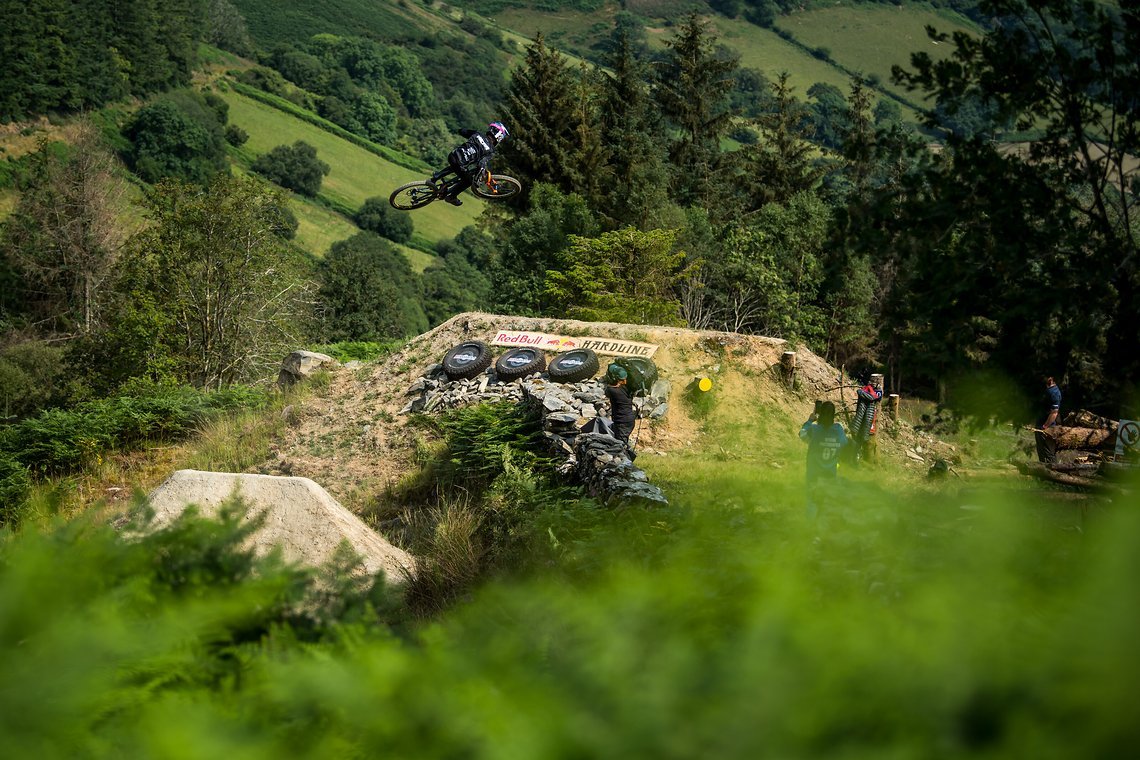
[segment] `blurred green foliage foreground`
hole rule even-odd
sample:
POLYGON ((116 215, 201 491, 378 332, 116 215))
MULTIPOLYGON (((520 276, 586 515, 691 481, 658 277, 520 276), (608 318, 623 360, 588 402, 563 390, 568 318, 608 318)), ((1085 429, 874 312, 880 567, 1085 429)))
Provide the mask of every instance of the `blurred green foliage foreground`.
POLYGON ((852 497, 825 522, 810 523, 794 509, 768 514, 726 506, 624 520, 623 540, 597 540, 589 572, 558 571, 492 581, 430 621, 408 620, 383 587, 347 575, 348 559, 321 578, 241 550, 248 527, 237 510, 215 523, 192 518, 150 535, 81 522, 8 536, 0 546, 0 733, 5 757, 328 758, 758 758, 1116 757, 1140 744, 1135 684, 1140 683, 1140 519, 1127 503, 1089 510, 1072 504, 1041 505, 1041 496, 894 499, 852 497), (1067 527, 1047 515, 1049 509, 1072 507, 1067 527))

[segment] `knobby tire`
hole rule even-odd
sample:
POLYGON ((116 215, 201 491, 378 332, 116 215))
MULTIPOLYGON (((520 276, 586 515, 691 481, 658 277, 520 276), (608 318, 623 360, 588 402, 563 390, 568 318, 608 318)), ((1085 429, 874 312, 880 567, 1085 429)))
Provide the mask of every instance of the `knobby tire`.
POLYGON ((423 207, 433 202, 439 197, 437 187, 428 181, 421 180, 402 185, 392 192, 389 198, 390 205, 397 210, 412 210, 423 207))
POLYGON ((481 198, 488 200, 503 200, 515 196, 521 192, 522 186, 518 179, 505 175, 491 175, 492 182, 494 189, 488 187, 483 181, 477 180, 471 187, 472 193, 481 198))

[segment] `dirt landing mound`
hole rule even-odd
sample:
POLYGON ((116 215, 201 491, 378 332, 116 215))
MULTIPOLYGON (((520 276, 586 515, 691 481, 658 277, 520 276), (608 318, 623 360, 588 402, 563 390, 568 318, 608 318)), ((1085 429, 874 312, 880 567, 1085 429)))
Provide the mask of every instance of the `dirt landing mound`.
MULTIPOLYGON (((432 365, 441 361, 447 350, 465 340, 491 341, 499 330, 514 330, 631 340, 659 345, 653 358, 662 378, 670 382, 669 412, 663 419, 639 428, 637 447, 667 453, 698 443, 707 424, 689 414, 682 397, 695 376, 713 377, 721 405, 747 415, 769 408, 786 421, 792 436, 811 411, 813 399, 824 398, 854 407, 854 392, 837 387, 838 370, 810 351, 780 339, 721 332, 626 324, 464 313, 409 341, 400 351, 380 361, 351 368, 337 368, 319 393, 288 411, 289 428, 257 471, 269 474, 302 475, 320 482, 351 510, 365 512, 371 496, 415 469, 419 434, 399 412, 409 399, 405 392, 432 365), (797 352, 794 388, 789 388, 780 366, 781 354, 791 349, 797 352)), ((891 436, 880 435, 882 454, 909 469, 924 469, 929 463, 909 460, 903 449, 917 439, 905 426, 892 426, 891 436)), ((601 356, 603 372, 610 357, 601 356)))
POLYGON ((156 513, 155 524, 160 526, 170 523, 191 504, 198 505, 203 515, 212 515, 236 494, 240 494, 253 515, 265 513, 265 524, 253 537, 255 548, 264 553, 274 546, 281 546, 285 560, 316 567, 328 561, 343 540, 362 558, 365 569, 371 574, 382 568, 389 583, 401 585, 415 568, 412 556, 392 545, 343 507, 315 482, 306 478, 180 470, 174 473, 150 495, 150 504, 156 513))

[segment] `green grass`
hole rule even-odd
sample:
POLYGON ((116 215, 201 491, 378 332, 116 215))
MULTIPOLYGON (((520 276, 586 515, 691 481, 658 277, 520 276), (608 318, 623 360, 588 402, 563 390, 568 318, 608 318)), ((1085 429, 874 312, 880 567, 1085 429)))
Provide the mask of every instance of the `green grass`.
MULTIPOLYGON (((236 92, 231 91, 218 93, 230 105, 229 120, 249 133, 251 139, 243 146, 242 153, 252 156, 261 155, 276 146, 302 140, 316 147, 319 158, 330 165, 331 171, 325 178, 320 196, 336 208, 356 209, 369 197, 386 196, 400 184, 424 178, 424 173, 399 166, 312 124, 304 122, 280 110, 236 92)), ((437 204, 415 211, 414 222, 418 239, 427 246, 452 237, 473 222, 483 207, 478 201, 470 201, 459 209, 445 204, 437 204)), ((409 257, 415 262, 424 260, 413 255, 409 257)), ((333 232, 324 236, 331 240, 333 232)))
POLYGON ((350 237, 359 231, 355 224, 341 215, 325 207, 294 195, 290 207, 297 218, 299 224, 296 235, 295 242, 303 248, 319 258, 325 256, 332 244, 350 237))
MULTIPOLYGON (((806 100, 808 87, 819 82, 833 85, 846 93, 850 85, 850 77, 833 65, 815 58, 803 50, 791 44, 773 32, 742 20, 733 20, 717 17, 714 23, 722 38, 722 42, 739 54, 741 66, 759 70, 774 82, 781 71, 787 71, 797 99, 806 100)), ((672 37, 672 30, 667 30, 660 35, 662 40, 672 37)))
POLYGON ((925 25, 931 25, 944 32, 964 31, 976 33, 978 29, 963 18, 958 18, 918 5, 895 6, 862 4, 855 6, 842 5, 777 17, 777 27, 793 33, 797 40, 812 48, 827 48, 834 60, 849 70, 880 77, 883 86, 908 100, 917 101, 918 95, 890 85, 890 72, 893 65, 910 68, 910 55, 915 52, 927 52, 936 60, 948 56, 954 46, 946 44, 936 46, 928 38, 924 29, 925 25))
POLYGON ((7 190, 0 190, 0 222, 7 218, 15 208, 19 200, 19 195, 17 191, 9 189, 7 190))

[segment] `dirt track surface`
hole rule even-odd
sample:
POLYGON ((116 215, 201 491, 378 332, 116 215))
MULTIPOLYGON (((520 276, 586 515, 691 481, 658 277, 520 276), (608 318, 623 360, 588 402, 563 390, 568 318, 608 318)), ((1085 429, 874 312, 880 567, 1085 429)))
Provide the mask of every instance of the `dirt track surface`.
MULTIPOLYGON (((687 414, 681 397, 695 377, 713 377, 722 403, 738 404, 743 414, 757 404, 779 408, 798 424, 809 415, 814 399, 844 400, 837 388, 838 371, 806 348, 792 346, 780 339, 677 328, 464 313, 411 340, 401 351, 378 362, 336 368, 327 389, 287 412, 291 424, 285 437, 276 447, 272 458, 256 469, 265 474, 305 476, 317 482, 351 510, 360 511, 372 495, 412 471, 419 431, 409 427, 407 417, 399 415, 408 387, 453 346, 468 339, 490 342, 499 330, 521 330, 575 336, 626 339, 659 345, 653 357, 662 378, 671 382, 670 411, 660 423, 643 427, 637 446, 667 453, 700 439, 701 425, 687 414), (797 351, 796 387, 788 389, 779 366, 783 352, 797 351)), ((922 463, 908 461, 901 451, 914 435, 896 429, 896 436, 879 435, 881 455, 911 468, 925 467, 922 463)), ((601 361, 603 373, 609 358, 603 355, 601 361)), ((496 356, 507 349, 494 348, 496 356)))

